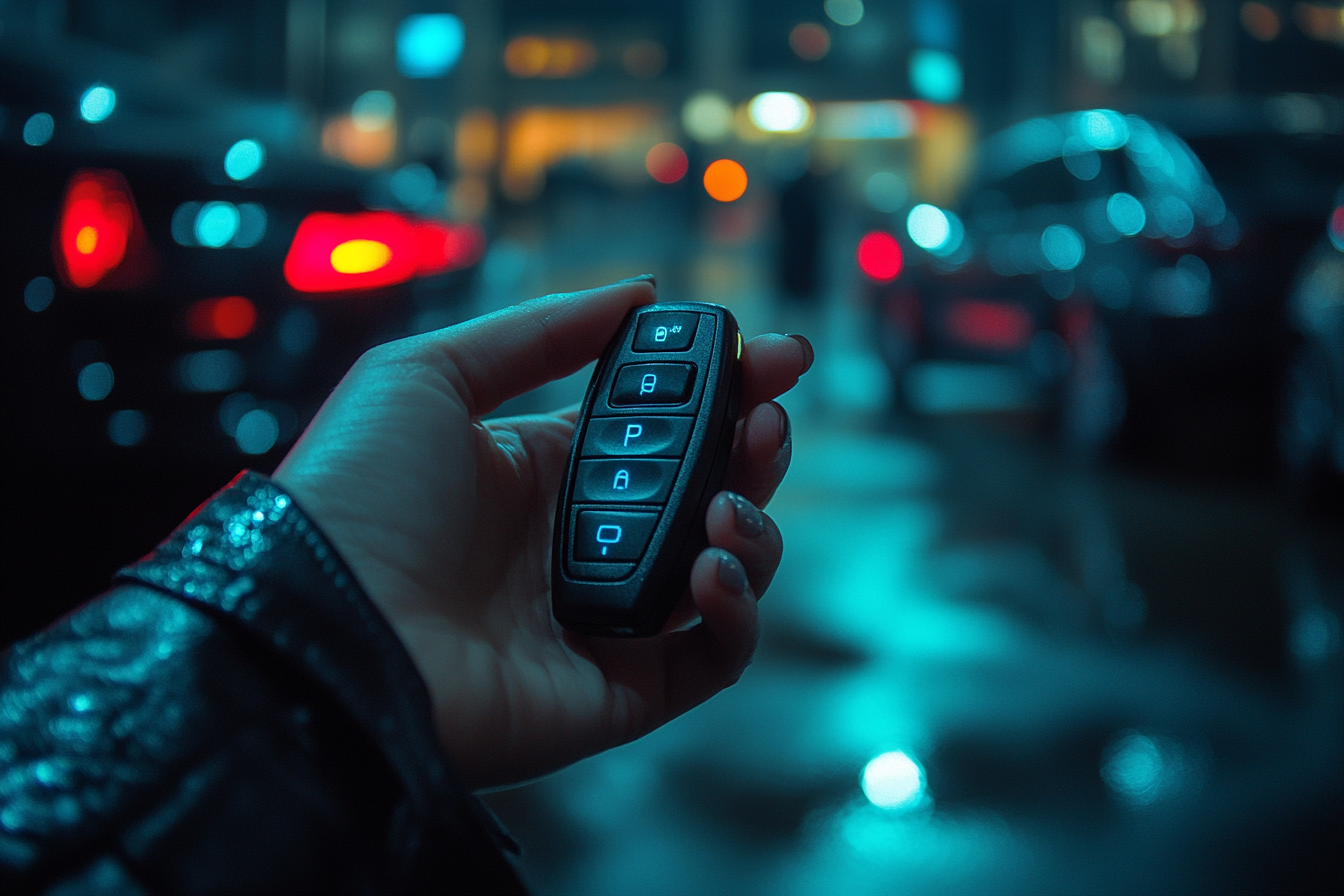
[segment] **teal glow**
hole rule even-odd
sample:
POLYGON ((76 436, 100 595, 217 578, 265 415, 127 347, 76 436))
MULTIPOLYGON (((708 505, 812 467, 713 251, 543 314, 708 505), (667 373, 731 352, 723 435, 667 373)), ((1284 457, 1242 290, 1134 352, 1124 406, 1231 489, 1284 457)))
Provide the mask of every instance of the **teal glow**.
POLYGON ((263 145, 254 140, 246 139, 237 142, 227 151, 224 161, 224 169, 229 178, 236 181, 242 181, 256 174, 263 166, 265 162, 265 151, 263 145))
POLYGON ((963 77, 959 61, 952 54, 941 50, 919 49, 911 54, 909 65, 909 79, 914 92, 921 98, 937 103, 949 103, 958 99, 962 93, 963 77))
POLYGON ((1110 110, 1093 110, 1077 113, 1074 119, 1074 125, 1077 132, 1092 148, 1099 150, 1115 150, 1125 145, 1129 139, 1129 127, 1124 117, 1110 110))
POLYGON ((461 20, 455 15, 443 13, 411 15, 402 20, 398 28, 396 44, 397 66, 401 73, 408 78, 429 78, 442 77, 452 70, 460 58, 464 45, 464 29, 461 20))
POLYGON ((104 362, 96 362, 87 365, 80 370, 77 380, 77 388, 82 398, 89 401, 100 401, 108 397, 113 388, 115 380, 113 370, 110 365, 104 362))
POLYGON ((1085 251, 1085 246, 1082 236, 1075 230, 1067 225, 1057 224, 1046 228, 1041 237, 1041 249, 1047 261, 1057 270, 1072 270, 1081 262, 1085 251))
POLYGON ((1118 232, 1126 236, 1134 236, 1141 232, 1146 224, 1146 213, 1141 202, 1129 193, 1117 192, 1107 200, 1106 209, 1107 219, 1118 232))
POLYGON ((92 123, 101 122, 111 115, 115 108, 117 97, 113 89, 105 85, 94 85, 86 90, 81 98, 79 108, 81 117, 86 121, 92 123))
POLYGON ((924 771, 916 761, 903 751, 890 751, 879 755, 868 762, 861 775, 861 787, 869 801, 880 808, 892 810, 903 810, 916 807, 923 802, 925 789, 924 771))
POLYGON ((197 214, 194 227, 194 233, 197 243, 203 246, 215 248, 223 247, 230 242, 238 232, 240 221, 239 211, 233 204, 225 202, 211 202, 205 204, 197 214))
POLYGON ((951 228, 947 214, 933 205, 924 203, 915 206, 908 214, 906 224, 909 237, 920 247, 931 251, 941 248, 948 240, 951 233, 951 228))

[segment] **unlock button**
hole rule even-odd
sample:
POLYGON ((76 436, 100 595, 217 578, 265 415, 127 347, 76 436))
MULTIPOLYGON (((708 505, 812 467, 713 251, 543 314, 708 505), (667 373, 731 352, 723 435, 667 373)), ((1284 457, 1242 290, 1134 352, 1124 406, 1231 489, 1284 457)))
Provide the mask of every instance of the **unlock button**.
POLYGON ((675 460, 637 459, 624 458, 613 460, 584 460, 579 463, 575 484, 573 501, 578 502, 666 503, 681 461, 675 460))
POLYGON ((682 405, 691 397, 695 380, 695 366, 691 364, 656 363, 652 364, 631 364, 623 366, 617 373, 612 389, 610 403, 614 406, 666 405, 682 405))

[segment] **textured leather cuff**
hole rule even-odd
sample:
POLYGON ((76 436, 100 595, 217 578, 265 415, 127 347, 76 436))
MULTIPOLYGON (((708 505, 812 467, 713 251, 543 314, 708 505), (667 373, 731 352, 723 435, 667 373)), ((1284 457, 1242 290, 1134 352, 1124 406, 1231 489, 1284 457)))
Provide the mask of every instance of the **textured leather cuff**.
POLYGON ((233 619, 313 676, 342 704, 381 749, 405 787, 417 812, 461 834, 473 828, 483 835, 476 847, 518 849, 474 798, 468 798, 438 748, 428 691, 405 648, 326 538, 279 486, 265 476, 247 471, 200 507, 150 555, 119 572, 118 579, 151 586, 233 619))

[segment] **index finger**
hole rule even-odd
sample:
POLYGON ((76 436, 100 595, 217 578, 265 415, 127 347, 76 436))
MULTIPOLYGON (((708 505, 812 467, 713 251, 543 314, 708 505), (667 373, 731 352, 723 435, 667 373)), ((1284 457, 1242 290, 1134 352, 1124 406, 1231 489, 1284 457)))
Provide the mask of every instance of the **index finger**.
POLYGON ((599 356, 630 309, 656 301, 655 282, 650 274, 595 289, 541 297, 423 336, 428 350, 443 362, 443 373, 453 379, 472 416, 487 414, 508 399, 576 371, 599 356))

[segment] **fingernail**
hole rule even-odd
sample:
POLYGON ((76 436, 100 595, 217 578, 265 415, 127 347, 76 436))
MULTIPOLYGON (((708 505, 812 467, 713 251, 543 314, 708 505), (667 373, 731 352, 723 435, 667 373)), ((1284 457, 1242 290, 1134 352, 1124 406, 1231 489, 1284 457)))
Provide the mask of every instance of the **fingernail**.
POLYGON ((791 426, 787 412, 775 401, 770 403, 775 407, 778 417, 779 434, 781 450, 789 445, 791 436, 791 426))
POLYGON ((812 368, 815 358, 815 351, 809 340, 804 336, 800 334, 785 334, 790 338, 796 340, 802 348, 804 355, 804 365, 800 375, 805 373, 812 368))
POLYGON ((616 282, 619 283, 625 283, 639 281, 646 281, 655 286, 656 288, 656 279, 655 275, 646 273, 634 277, 626 278, 616 282))
POLYGON ((764 521, 761 511, 750 502, 742 496, 728 491, 728 499, 734 508, 735 524, 738 533, 748 538, 756 538, 764 532, 764 521))
POLYGON ((735 594, 741 594, 745 592, 748 584, 745 572, 739 561, 732 555, 720 549, 717 567, 717 577, 720 584, 735 594))

